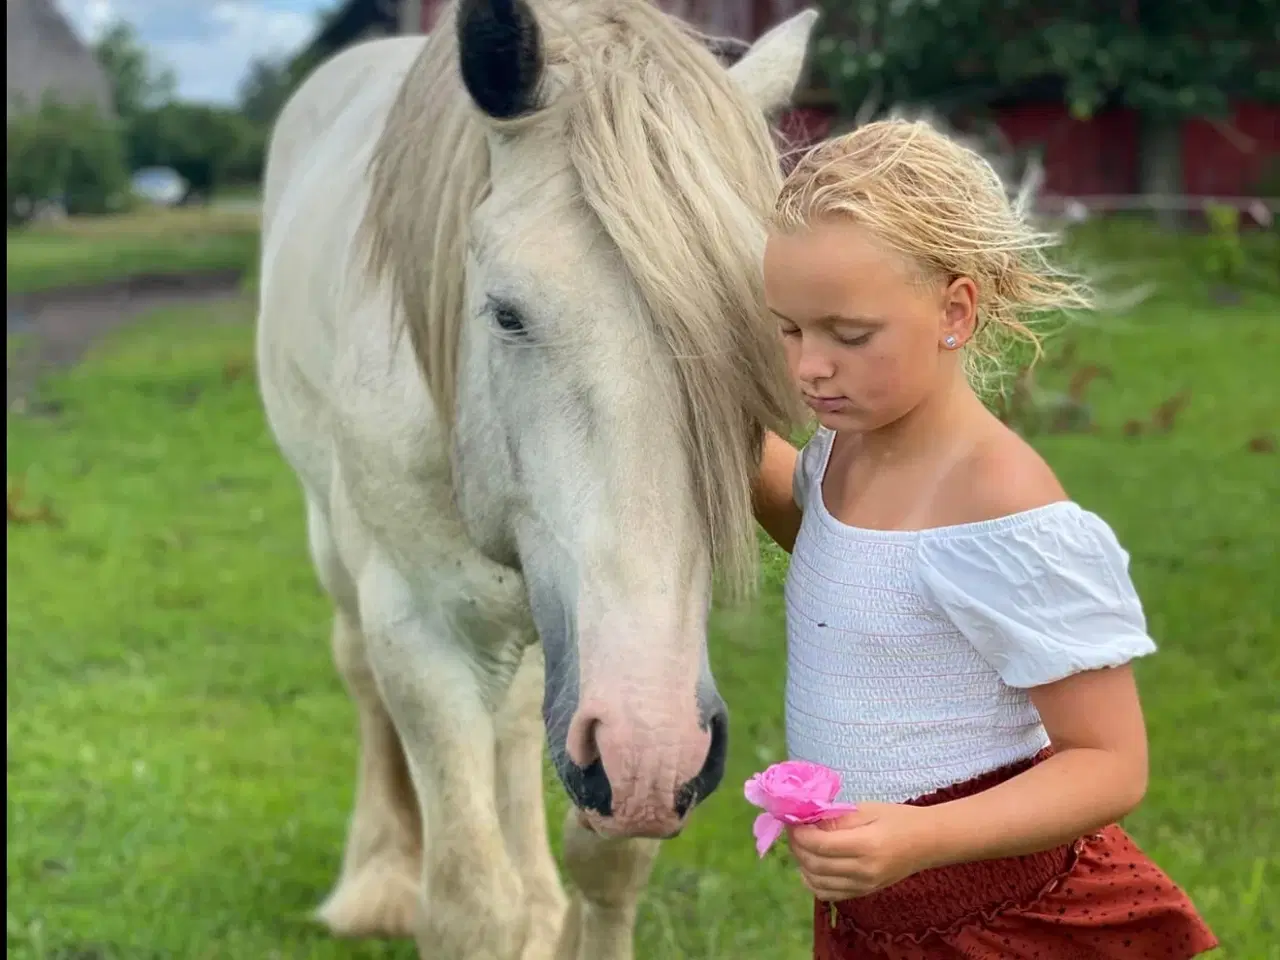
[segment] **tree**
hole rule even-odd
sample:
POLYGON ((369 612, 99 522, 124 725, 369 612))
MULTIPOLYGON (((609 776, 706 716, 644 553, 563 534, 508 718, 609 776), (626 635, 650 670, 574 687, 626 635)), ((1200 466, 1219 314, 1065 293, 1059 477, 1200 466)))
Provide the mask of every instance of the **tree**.
POLYGON ((1066 0, 1047 6, 1040 0, 830 0, 817 48, 817 62, 843 107, 850 112, 870 97, 885 103, 927 103, 943 111, 978 106, 1033 90, 1062 99, 1076 117, 1086 118, 1107 104, 1130 106, 1143 117, 1143 186, 1148 192, 1166 191, 1180 180, 1176 169, 1178 121, 1188 115, 1223 115, 1233 97, 1280 102, 1280 0, 1066 0))
POLYGON ((1229 4, 1207 0, 1065 0, 1048 8, 1039 0, 856 0, 829 0, 817 51, 819 64, 846 101, 855 104, 878 89, 894 100, 931 99, 955 88, 954 103, 1019 92, 1029 84, 1056 84, 1074 113, 1086 117, 1107 102, 1116 101, 1146 111, 1201 115, 1223 112, 1231 96, 1280 101, 1280 0, 1238 0, 1229 4))
POLYGON ((60 199, 67 213, 74 215, 107 213, 123 203, 127 192, 128 179, 118 122, 103 115, 92 105, 68 105, 49 98, 38 111, 19 113, 9 119, 7 138, 7 223, 21 223, 34 213, 37 205, 47 200, 60 199))
POLYGON ((168 166, 178 172, 188 183, 187 202, 198 197, 207 198, 211 193, 231 180, 254 180, 260 175, 263 139, 259 129, 234 110, 207 105, 173 102, 143 112, 135 119, 131 140, 131 161, 135 167, 168 166))
POLYGON ((239 87, 238 100, 241 114, 250 122, 264 129, 270 127, 288 97, 296 86, 296 81, 288 61, 256 57, 250 64, 247 72, 239 87))
POLYGON ((174 99, 176 90, 176 77, 172 69, 166 66, 157 68, 152 62, 150 54, 140 42, 132 25, 119 19, 109 27, 94 45, 94 53, 106 72, 112 87, 117 114, 128 124, 143 111, 174 99))
MULTIPOLYGON (((126 155, 132 169, 153 166, 170 166, 188 182, 188 193, 183 202, 206 197, 229 180, 251 180, 260 175, 265 138, 254 124, 234 110, 208 105, 182 103, 175 98, 176 80, 171 68, 157 67, 130 24, 121 20, 112 25, 95 44, 95 52, 111 80, 124 137, 126 155)), ((265 110, 270 85, 264 83, 257 99, 258 106, 265 110)))

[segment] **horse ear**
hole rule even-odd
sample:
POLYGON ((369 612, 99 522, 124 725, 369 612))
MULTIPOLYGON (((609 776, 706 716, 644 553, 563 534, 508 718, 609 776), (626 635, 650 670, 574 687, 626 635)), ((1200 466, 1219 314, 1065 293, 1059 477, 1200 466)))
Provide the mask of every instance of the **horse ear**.
POLYGON ((771 114, 787 106, 793 97, 804 67, 811 33, 818 16, 817 9, 809 8, 780 23, 761 36, 728 70, 731 75, 766 114, 771 114))
POLYGON ((535 15, 526 0, 461 0, 456 18, 461 77, 466 88, 479 108, 495 119, 511 119, 533 111, 539 107, 539 91, 543 68, 541 34, 535 15))

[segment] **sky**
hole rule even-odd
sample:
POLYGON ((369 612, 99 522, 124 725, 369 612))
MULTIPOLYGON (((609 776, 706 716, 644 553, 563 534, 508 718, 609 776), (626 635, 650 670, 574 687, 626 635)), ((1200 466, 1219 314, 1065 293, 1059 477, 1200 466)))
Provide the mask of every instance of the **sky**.
POLYGON ((177 75, 179 96, 188 101, 232 103, 250 61, 257 56, 293 52, 315 35, 318 13, 337 4, 337 0, 54 0, 83 40, 93 42, 107 25, 120 17, 129 21, 156 60, 171 66, 177 75))

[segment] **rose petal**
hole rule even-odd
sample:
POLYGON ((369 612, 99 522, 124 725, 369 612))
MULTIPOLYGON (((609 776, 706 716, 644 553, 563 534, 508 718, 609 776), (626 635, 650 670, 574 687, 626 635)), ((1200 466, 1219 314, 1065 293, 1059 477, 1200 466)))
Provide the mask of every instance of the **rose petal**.
POLYGON ((767 805, 767 793, 761 782, 761 775, 757 774, 744 783, 744 795, 748 802, 755 806, 763 808, 767 805))
POLYGON ((833 801, 839 793, 841 782, 839 774, 825 766, 807 761, 791 760, 774 764, 757 776, 761 788, 767 795, 780 799, 795 799, 833 801))
POLYGON ((755 820, 753 826, 753 832, 756 842, 756 847, 759 857, 763 857, 772 844, 778 839, 784 829, 784 824, 780 821, 767 813, 762 813, 755 820))
POLYGON ((771 797, 766 799, 764 808, 776 817, 802 821, 818 815, 830 805, 824 801, 795 798, 777 798, 771 797))
POLYGON ((811 823, 838 818, 846 814, 856 812, 857 808, 855 804, 843 803, 825 804, 823 809, 812 818, 809 822, 811 823))

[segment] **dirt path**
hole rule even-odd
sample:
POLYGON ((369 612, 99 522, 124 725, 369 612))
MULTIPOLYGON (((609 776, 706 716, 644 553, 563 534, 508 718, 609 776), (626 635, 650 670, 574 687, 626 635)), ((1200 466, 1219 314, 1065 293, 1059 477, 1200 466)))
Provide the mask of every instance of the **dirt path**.
POLYGON ((6 408, 12 411, 23 411, 33 386, 45 372, 75 364, 95 341, 151 311, 167 307, 208 304, 242 298, 239 270, 170 275, 142 276, 91 286, 59 289, 7 296, 7 339, 19 341, 7 359, 6 408))

